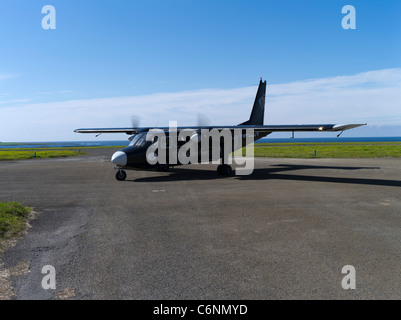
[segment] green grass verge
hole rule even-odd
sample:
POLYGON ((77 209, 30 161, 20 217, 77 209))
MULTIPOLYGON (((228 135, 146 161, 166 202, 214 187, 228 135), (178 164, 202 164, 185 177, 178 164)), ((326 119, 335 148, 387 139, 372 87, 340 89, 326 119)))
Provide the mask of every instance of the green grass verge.
MULTIPOLYGON (((308 143, 262 144, 255 144, 254 151, 254 157, 260 157, 283 158, 370 158, 393 157, 401 157, 401 142, 396 142, 386 143, 377 142, 373 143, 308 143)), ((243 155, 245 155, 245 149, 242 149, 243 155)))
POLYGON ((86 153, 80 151, 80 149, 76 149, 70 150, 62 148, 52 149, 45 148, 31 149, 17 148, 19 149, 0 149, 0 161, 11 160, 37 159, 51 158, 66 157, 82 155, 86 153))
POLYGON ((20 204, 16 202, 0 202, 0 241, 5 239, 9 239, 20 235, 25 228, 28 217, 31 210, 30 208, 24 207, 20 204))
MULTIPOLYGON (((254 150, 254 157, 291 158, 369 158, 392 157, 401 157, 401 142, 333 142, 331 143, 256 143, 254 150)), ((112 146, 106 147, 100 146, 90 147, 47 148, 36 148, 0 149, 0 160, 16 160, 40 158, 46 158, 67 157, 87 154, 83 150, 97 149, 102 148, 110 148, 119 149, 126 146, 112 146)), ((236 151, 234 155, 240 154, 240 151, 236 151)), ((246 149, 242 149, 244 156, 246 149)))

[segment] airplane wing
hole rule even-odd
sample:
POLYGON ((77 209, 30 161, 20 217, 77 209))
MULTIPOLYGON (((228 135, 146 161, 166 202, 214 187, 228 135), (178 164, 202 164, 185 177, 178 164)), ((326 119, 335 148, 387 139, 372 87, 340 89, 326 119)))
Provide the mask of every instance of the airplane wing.
MULTIPOLYGON (((280 125, 246 125, 224 126, 191 126, 172 128, 179 131, 186 129, 198 130, 205 129, 211 130, 216 129, 220 130, 227 129, 231 130, 238 129, 252 129, 256 132, 264 132, 268 133, 277 132, 297 132, 304 131, 302 132, 321 131, 343 131, 366 125, 366 124, 324 124, 280 125)), ((73 130, 77 133, 125 133, 129 135, 147 131, 151 129, 158 129, 167 132, 173 129, 169 127, 139 127, 137 128, 85 128, 73 130)))
POLYGON ((285 125, 274 125, 252 126, 238 126, 236 128, 247 127, 243 129, 249 128, 253 128, 255 132, 256 131, 263 132, 293 132, 306 131, 304 132, 311 131, 343 131, 366 125, 366 124, 340 124, 342 125, 334 124, 319 124, 285 125))
POLYGON ((144 129, 146 128, 82 128, 80 129, 75 129, 74 132, 79 133, 99 133, 97 134, 104 133, 119 133, 134 134, 140 131, 137 130, 144 129))

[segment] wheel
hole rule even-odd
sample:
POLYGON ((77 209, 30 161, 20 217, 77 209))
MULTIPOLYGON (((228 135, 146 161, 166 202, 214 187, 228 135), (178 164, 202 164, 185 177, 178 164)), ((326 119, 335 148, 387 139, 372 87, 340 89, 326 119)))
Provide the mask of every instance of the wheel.
POLYGON ((118 181, 124 181, 126 179, 127 175, 125 171, 123 170, 118 170, 115 176, 118 181))
POLYGON ((230 165, 224 164, 223 165, 219 165, 217 168, 217 174, 220 176, 231 176, 233 173, 233 171, 230 165))
POLYGON ((233 171, 230 165, 224 165, 222 171, 223 171, 223 175, 227 176, 231 176, 233 173, 233 171))

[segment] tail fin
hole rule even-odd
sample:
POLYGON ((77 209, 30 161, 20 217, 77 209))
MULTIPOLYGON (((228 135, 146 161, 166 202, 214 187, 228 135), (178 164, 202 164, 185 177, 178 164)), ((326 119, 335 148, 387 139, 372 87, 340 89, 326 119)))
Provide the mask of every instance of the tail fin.
POLYGON ((261 77, 259 84, 258 90, 255 99, 252 111, 249 120, 242 123, 239 125, 263 125, 264 123, 265 98, 266 90, 266 81, 262 82, 262 78, 261 77))

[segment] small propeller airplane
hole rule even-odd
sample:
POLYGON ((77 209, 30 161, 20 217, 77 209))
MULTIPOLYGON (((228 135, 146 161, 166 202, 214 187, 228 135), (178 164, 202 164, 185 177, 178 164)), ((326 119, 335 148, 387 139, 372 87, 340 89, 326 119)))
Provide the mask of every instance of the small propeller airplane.
MULTIPOLYGON (((155 128, 134 126, 127 128, 85 128, 73 130, 77 133, 90 133, 98 135, 104 133, 125 133, 131 136, 129 145, 113 154, 111 160, 117 170, 116 179, 120 181, 125 180, 128 174, 122 169, 133 170, 137 170, 156 169, 162 171, 166 171, 171 167, 182 164, 180 161, 170 162, 171 158, 167 159, 166 163, 159 163, 151 164, 147 155, 147 151, 158 139, 147 140, 147 134, 154 130, 160 131, 168 136, 179 133, 184 130, 192 130, 193 134, 186 139, 177 141, 177 147, 174 152, 179 152, 184 145, 190 141, 200 145, 202 141, 204 130, 223 130, 247 132, 251 130, 253 137, 252 142, 264 137, 274 132, 292 132, 293 136, 295 132, 316 132, 335 131, 340 132, 339 136, 346 130, 352 129, 367 124, 331 124, 287 125, 264 125, 265 98, 266 92, 266 82, 260 78, 259 85, 250 117, 247 121, 243 122, 238 125, 230 126, 197 126, 175 127, 172 131, 170 127, 159 127, 155 128)), ((231 166, 224 161, 225 157, 221 151, 217 158, 217 160, 221 159, 222 163, 217 168, 218 175, 229 176, 233 174, 231 166)), ((250 141, 245 139, 246 134, 242 134, 242 145, 235 144, 233 135, 232 141, 233 151, 246 145, 250 141)), ((161 144, 162 148, 171 149, 167 138, 167 143, 161 144)), ((216 161, 215 156, 210 152, 209 160, 216 161)), ((201 147, 196 149, 199 150, 198 159, 201 159, 201 147)), ((220 145, 220 149, 223 150, 224 146, 220 145)))

